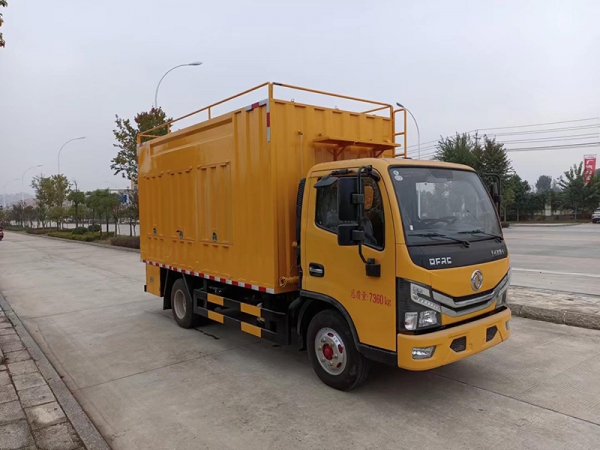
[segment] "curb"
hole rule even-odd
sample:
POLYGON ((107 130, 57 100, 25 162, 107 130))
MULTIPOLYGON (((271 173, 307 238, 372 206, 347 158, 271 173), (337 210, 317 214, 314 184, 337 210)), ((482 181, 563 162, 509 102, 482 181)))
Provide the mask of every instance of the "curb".
POLYGON ((510 227, 508 228, 516 228, 521 227, 525 228, 530 227, 557 228, 562 227, 567 227, 580 225, 585 223, 575 223, 553 224, 524 224, 510 223, 510 227))
POLYGON ((31 336, 9 304, 1 295, 0 298, 0 304, 6 316, 13 325, 15 330, 37 364, 40 372, 55 396, 84 445, 89 450, 111 450, 109 446, 89 419, 64 382, 31 336))
POLYGON ((555 310, 509 302, 508 305, 513 315, 524 318, 584 328, 596 330, 600 330, 600 315, 586 314, 562 310, 555 310))
POLYGON ((30 234, 25 232, 7 231, 4 233, 12 233, 35 237, 48 239, 60 241, 93 246, 110 249, 129 252, 140 253, 140 249, 135 249, 124 247, 98 243, 81 241, 60 238, 43 235, 30 234))

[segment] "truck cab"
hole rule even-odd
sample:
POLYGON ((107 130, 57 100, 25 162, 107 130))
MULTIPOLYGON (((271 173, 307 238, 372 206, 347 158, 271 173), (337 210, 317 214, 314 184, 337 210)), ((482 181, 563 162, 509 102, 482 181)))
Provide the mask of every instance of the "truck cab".
MULTIPOLYGON (((302 296, 335 304, 351 324, 360 352, 370 358, 395 364, 408 370, 426 370, 456 361, 496 345, 508 338, 510 313, 506 304, 510 273, 510 262, 496 211, 490 197, 478 175, 469 167, 447 163, 389 159, 362 159, 315 165, 307 176, 302 205, 301 259, 302 263, 302 296)), ((318 355, 317 361, 330 376, 346 367, 335 362, 343 359, 343 353, 328 350, 345 339, 332 329, 333 336, 320 346, 323 333, 313 336, 305 333, 310 354, 318 355)))

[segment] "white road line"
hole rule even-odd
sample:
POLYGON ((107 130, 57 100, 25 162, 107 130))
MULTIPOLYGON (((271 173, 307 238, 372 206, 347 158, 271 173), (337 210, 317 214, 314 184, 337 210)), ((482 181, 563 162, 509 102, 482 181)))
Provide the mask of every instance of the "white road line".
POLYGON ((553 271, 534 269, 516 268, 512 268, 513 271, 529 272, 546 274, 561 275, 574 276, 578 276, 594 278, 600 278, 600 275, 594 274, 563 272, 553 271))

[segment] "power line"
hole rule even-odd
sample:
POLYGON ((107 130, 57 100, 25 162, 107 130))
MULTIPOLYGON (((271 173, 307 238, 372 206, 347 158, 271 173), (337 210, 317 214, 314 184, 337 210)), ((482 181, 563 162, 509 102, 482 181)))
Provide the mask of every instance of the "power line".
POLYGON ((538 124, 523 125, 513 126, 502 127, 488 128, 480 128, 476 131, 495 130, 506 129, 523 128, 537 126, 554 125, 556 124, 569 123, 586 121, 595 120, 600 120, 599 116, 594 118, 578 119, 565 121, 551 122, 544 123, 538 124))
POLYGON ((570 136, 552 137, 537 138, 527 139, 521 139, 505 141, 502 141, 503 144, 519 143, 532 142, 549 142, 571 140, 593 139, 600 136, 598 133, 586 133, 588 134, 574 135, 570 136))
MULTIPOLYGON (((571 123, 595 120, 600 120, 597 116, 593 118, 576 119, 564 121, 550 122, 524 125, 504 127, 481 128, 475 129, 465 132, 466 134, 470 134, 481 131, 492 130, 512 129, 517 128, 524 128, 538 126, 553 125, 567 123, 571 123)), ((446 139, 457 134, 465 134, 463 133, 457 133, 447 136, 438 138, 438 139, 421 143, 421 145, 437 142, 442 139, 446 139)), ((532 131, 541 132, 545 131, 547 130, 528 130, 522 133, 525 134, 532 131)), ((407 147, 407 151, 409 149, 418 147, 418 144, 414 144, 407 147)), ((600 127, 600 125, 592 125, 592 127, 600 127)), ((547 131, 553 130, 554 129, 548 129, 547 131)), ((503 134, 494 134, 497 135, 505 135, 503 134)), ((514 134, 522 134, 518 132, 514 134)), ((572 128, 577 129, 577 126, 572 128)))
MULTIPOLYGON (((600 146, 600 142, 592 142, 590 143, 582 143, 566 144, 550 146, 525 147, 509 148, 503 149, 507 152, 514 152, 537 151, 555 150, 566 149, 571 149, 591 147, 596 147, 600 146)), ((436 150, 423 153, 421 153, 421 157, 424 158, 435 156, 437 149, 436 150)))
POLYGON ((531 130, 518 132, 496 133, 491 133, 490 136, 498 136, 521 135, 531 134, 550 133, 554 133, 564 131, 580 130, 591 129, 595 129, 600 128, 600 124, 598 125, 590 125, 570 127, 555 128, 551 129, 541 130, 531 130))
POLYGON ((594 147, 600 147, 600 142, 594 142, 590 143, 569 144, 550 146, 528 147, 519 148, 505 149, 506 152, 515 152, 538 151, 556 150, 569 149, 581 148, 594 147))

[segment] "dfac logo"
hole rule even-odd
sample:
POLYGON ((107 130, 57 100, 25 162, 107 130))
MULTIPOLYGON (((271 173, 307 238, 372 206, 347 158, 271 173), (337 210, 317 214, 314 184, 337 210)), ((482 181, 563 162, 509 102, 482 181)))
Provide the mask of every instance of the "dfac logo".
POLYGON ((445 265, 450 265, 452 264, 452 260, 450 256, 446 257, 430 258, 429 261, 430 266, 445 265))
POLYGON ((474 291, 478 291, 481 287, 483 283, 483 275, 481 271, 479 270, 475 270, 471 276, 471 286, 473 290, 474 291))

